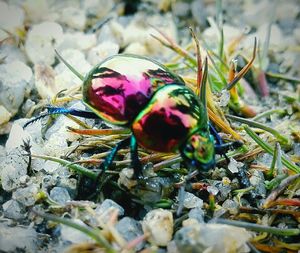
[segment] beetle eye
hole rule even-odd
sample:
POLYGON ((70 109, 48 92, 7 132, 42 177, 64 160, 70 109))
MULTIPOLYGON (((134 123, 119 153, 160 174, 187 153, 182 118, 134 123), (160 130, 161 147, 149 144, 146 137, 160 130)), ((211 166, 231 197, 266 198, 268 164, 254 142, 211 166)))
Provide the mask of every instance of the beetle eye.
POLYGON ((194 147, 192 145, 188 144, 187 146, 186 144, 185 151, 188 153, 193 153, 194 151, 194 147))

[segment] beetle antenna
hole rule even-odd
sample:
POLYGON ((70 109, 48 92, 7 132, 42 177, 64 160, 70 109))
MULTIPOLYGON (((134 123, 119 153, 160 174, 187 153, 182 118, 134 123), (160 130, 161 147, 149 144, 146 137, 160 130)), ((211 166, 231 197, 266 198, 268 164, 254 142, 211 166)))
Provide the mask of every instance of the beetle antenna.
POLYGON ((73 73, 80 79, 83 81, 84 80, 84 76, 82 75, 73 67, 60 55, 56 49, 55 48, 55 52, 58 58, 69 68, 72 72, 73 73))
POLYGON ((81 110, 69 108, 60 107, 46 106, 47 110, 47 112, 43 113, 40 115, 27 122, 23 127, 24 128, 25 128, 30 124, 47 116, 58 114, 62 114, 65 115, 67 114, 79 117, 87 118, 91 119, 95 119, 100 118, 94 112, 81 110))
POLYGON ((41 119, 51 115, 58 114, 67 114, 69 110, 69 109, 64 108, 60 107, 56 107, 46 106, 47 110, 47 112, 43 113, 36 117, 24 124, 23 128, 25 128, 29 125, 41 119))

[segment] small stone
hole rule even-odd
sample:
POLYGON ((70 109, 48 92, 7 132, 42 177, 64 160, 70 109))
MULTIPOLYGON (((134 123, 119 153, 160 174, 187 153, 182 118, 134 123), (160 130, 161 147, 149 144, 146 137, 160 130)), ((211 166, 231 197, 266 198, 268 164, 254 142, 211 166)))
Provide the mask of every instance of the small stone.
POLYGON ((24 29, 23 28, 24 20, 25 18, 24 11, 19 7, 15 5, 11 5, 6 3, 6 2, 1 1, 0 4, 0 19, 1 29, 2 29, 9 32, 13 34, 16 34, 18 30, 24 29))
POLYGON ((221 95, 219 105, 222 107, 226 107, 228 104, 230 100, 230 95, 229 91, 228 91, 224 89, 224 90, 221 91, 221 95))
POLYGON ((215 196, 219 193, 219 189, 217 187, 213 186, 207 186, 207 192, 208 192, 213 195, 215 196))
POLYGON ((174 240, 172 240, 169 244, 168 242, 167 249, 167 253, 180 253, 178 249, 174 240))
POLYGON ((181 17, 185 17, 189 14, 190 10, 190 4, 188 2, 178 1, 179 2, 174 2, 174 4, 172 4, 172 13, 177 16, 181 17))
POLYGON ((150 243, 151 243, 158 246, 165 246, 171 241, 173 232, 173 216, 171 212, 167 210, 159 209, 154 209, 147 213, 142 222, 142 225, 144 233, 146 233, 150 235, 148 239, 150 243))
POLYGON ((54 187, 50 192, 50 198, 54 201, 61 205, 65 205, 66 203, 66 202, 71 200, 70 196, 68 192, 65 188, 59 187, 54 187))
POLYGON ((118 204, 112 200, 110 199, 106 199, 100 204, 102 205, 98 206, 95 210, 96 215, 97 213, 97 218, 99 219, 100 223, 107 223, 112 215, 117 211, 118 212, 118 216, 122 216, 124 215, 124 211, 123 207, 118 204))
POLYGON ((206 7, 203 0, 194 0, 191 5, 191 12, 194 19, 201 27, 204 27, 206 23, 207 18, 207 14, 206 7))
POLYGON ((20 220, 25 218, 25 211, 23 207, 20 203, 15 200, 12 199, 6 202, 2 205, 4 217, 16 220, 20 220))
POLYGON ((2 187, 4 190, 9 192, 13 190, 19 186, 20 184, 20 179, 21 177, 26 175, 27 173, 27 169, 28 157, 24 158, 22 154, 19 149, 15 149, 8 153, 7 155, 0 165, 0 172, 2 187))
POLYGON ((84 10, 76 8, 71 6, 71 7, 64 8, 62 11, 61 19, 60 21, 64 23, 68 26, 75 29, 79 30, 83 30, 85 27, 86 22, 86 18, 84 10))
POLYGON ((51 17, 51 13, 52 14, 50 10, 52 10, 56 11, 53 5, 55 3, 51 3, 51 7, 49 6, 50 2, 46 0, 37 0, 39 1, 33 0, 24 0, 23 2, 22 0, 22 5, 25 11, 28 15, 26 16, 26 20, 27 20, 34 24, 39 23, 45 20, 53 20, 56 18, 51 17))
POLYGON ((44 171, 48 174, 52 174, 56 171, 62 168, 62 165, 56 162, 52 161, 48 160, 50 161, 45 161, 43 165, 40 169, 44 171))
MULTIPOLYGON (((66 89, 70 89, 70 87, 72 87, 82 85, 82 80, 81 80, 63 63, 59 63, 55 68, 56 75, 55 76, 55 87, 59 87, 61 89, 59 90, 66 89)), ((65 50, 60 52, 61 56, 78 72, 84 75, 89 72, 92 68, 92 67, 86 60, 84 55, 81 51, 74 49, 67 49, 65 50)))
POLYGON ((231 156, 230 161, 229 165, 228 163, 228 168, 230 172, 235 173, 239 172, 239 168, 243 167, 243 163, 237 161, 233 158, 231 156))
POLYGON ((0 105, 0 125, 5 123, 9 122, 10 119, 12 115, 3 105, 0 105))
POLYGON ((57 87, 55 87, 55 73, 52 67, 43 63, 39 63, 35 64, 34 69, 35 86, 41 98, 45 98, 49 99, 51 98, 59 92, 57 91, 59 91, 57 87))
POLYGON ((85 34, 81 32, 74 32, 72 33, 65 33, 61 42, 58 46, 57 48, 58 52, 62 52, 65 50, 70 49, 74 49, 78 50, 83 51, 89 50, 95 48, 97 41, 96 35, 94 34, 85 34))
POLYGON ((204 223, 204 212, 201 208, 197 207, 192 209, 191 209, 188 214, 188 216, 190 219, 194 219, 198 221, 200 223, 204 223))
POLYGON ((201 208, 203 205, 203 200, 193 194, 189 192, 185 192, 185 196, 183 206, 184 204, 184 207, 189 209, 196 208, 201 208))
POLYGON ((33 184, 31 185, 27 186, 29 187, 21 188, 17 189, 13 194, 13 198, 23 205, 28 207, 29 206, 33 206, 35 203, 39 189, 37 185, 33 184))
POLYGON ((107 41, 101 43, 95 47, 94 47, 89 51, 87 59, 93 65, 95 65, 99 63, 108 57, 113 55, 118 54, 120 47, 117 43, 107 41))
POLYGON ((43 63, 47 65, 52 65, 55 61, 55 53, 54 49, 58 43, 59 44, 62 39, 63 35, 63 31, 61 26, 57 23, 53 22, 45 22, 35 25, 33 25, 31 29, 28 33, 25 45, 25 50, 30 60, 34 63, 43 63))
POLYGON ((20 178, 20 184, 23 185, 24 185, 30 181, 30 176, 26 175, 22 176, 20 178))
POLYGON ((29 98, 23 103, 23 104, 21 108, 21 111, 23 115, 27 115, 30 111, 31 113, 32 108, 35 108, 33 107, 37 104, 29 98))
POLYGON ((29 140, 31 139, 29 133, 24 130, 18 123, 19 122, 14 122, 14 124, 13 124, 7 141, 5 145, 6 151, 9 152, 23 145, 24 141, 25 140, 29 140))
POLYGON ((115 2, 114 1, 100 0, 87 0, 82 2, 82 6, 88 16, 94 16, 98 18, 99 19, 106 17, 112 10, 115 4, 115 2))
MULTIPOLYGON (((128 242, 129 242, 143 235, 143 232, 141 224, 137 221, 132 218, 128 217, 124 217, 117 223, 115 227, 124 239, 128 242)), ((135 250, 138 251, 142 249, 144 247, 145 243, 146 242, 140 242, 140 243, 136 245, 135 250)))
POLYGON ((27 60, 23 51, 15 45, 5 44, 0 44, 0 58, 3 63, 10 63, 16 61, 16 60, 26 63, 27 60))
POLYGON ((6 222, 1 222, 0 225, 0 247, 2 252, 38 252, 40 248, 42 240, 40 240, 39 241, 37 232, 32 227, 16 226, 12 226, 10 225, 6 222))
POLYGON ((238 207, 239 207, 238 203, 232 200, 228 199, 224 201, 222 205, 223 208, 229 211, 229 213, 234 215, 238 213, 238 207))
POLYGON ((296 3, 292 1, 283 2, 279 1, 279 2, 275 4, 279 4, 278 5, 276 9, 276 13, 274 14, 278 20, 282 21, 283 20, 289 20, 294 21, 297 17, 297 16, 300 12, 300 10, 299 1, 298 4, 294 4, 296 3))
POLYGON ((17 112, 19 108, 23 101, 26 94, 31 88, 30 83, 32 76, 32 72, 30 68, 21 61, 15 61, 5 64, 0 64, 0 104, 5 105, 6 109, 14 116, 17 112))
POLYGON ((125 186, 128 189, 130 189, 137 185, 137 181, 132 179, 134 173, 133 169, 129 168, 124 168, 119 174, 118 184, 121 185, 125 186))
POLYGON ((241 228, 220 224, 212 224, 198 223, 190 226, 184 227, 177 231, 174 237, 175 242, 179 252, 191 253, 214 252, 222 252, 226 253, 235 252, 249 252, 250 250, 247 245, 247 241, 251 238, 251 234, 243 228, 241 228))
POLYGON ((78 192, 78 186, 77 179, 73 178, 69 178, 68 174, 66 177, 61 177, 58 183, 57 182, 57 186, 63 187, 63 188, 67 189, 68 192, 71 198, 74 199, 76 196, 78 192))
POLYGON ((267 191, 265 185, 265 181, 264 176, 262 171, 256 170, 252 170, 252 174, 250 178, 249 177, 250 183, 253 187, 254 186, 253 192, 257 195, 262 198, 265 198, 266 196, 267 191))
POLYGON ((133 42, 129 44, 126 48, 124 52, 129 54, 146 55, 148 54, 146 46, 139 42, 133 42))
MULTIPOLYGON (((90 237, 84 233, 77 229, 75 229, 69 226, 63 225, 61 225, 61 236, 62 240, 67 241, 73 243, 81 243, 85 242, 92 241, 91 237, 90 237)), ((84 227, 88 227, 84 222, 79 219, 72 219, 72 222, 84 227)))

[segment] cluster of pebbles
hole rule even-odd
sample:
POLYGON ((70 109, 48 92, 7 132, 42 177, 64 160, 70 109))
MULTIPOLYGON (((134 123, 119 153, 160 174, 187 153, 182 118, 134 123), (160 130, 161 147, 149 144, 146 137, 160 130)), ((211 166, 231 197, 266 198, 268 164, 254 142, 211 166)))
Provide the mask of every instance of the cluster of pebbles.
MULTIPOLYGON (((61 252, 72 243, 90 242, 93 240, 79 231, 64 225, 59 225, 54 228, 29 211, 35 206, 41 208, 38 202, 46 196, 58 207, 74 207, 70 214, 73 221, 83 226, 90 225, 102 227, 117 214, 114 229, 122 239, 120 244, 131 241, 146 234, 146 238, 134 246, 136 251, 149 247, 160 252, 203 252, 207 249, 211 252, 250 252, 246 243, 252 235, 244 229, 223 225, 204 223, 203 200, 192 193, 187 193, 183 204, 188 214, 180 229, 174 230, 174 214, 168 210, 146 208, 147 212, 139 219, 126 216, 124 208, 112 200, 106 199, 100 203, 75 201, 79 182, 70 170, 55 162, 29 158, 24 148, 26 142, 30 142, 32 154, 58 157, 65 156, 78 145, 80 136, 68 132, 66 127, 78 127, 75 122, 65 117, 59 117, 46 133, 42 133, 42 122, 38 121, 23 129, 28 117, 32 116, 38 100, 43 100, 45 105, 60 91, 80 87, 81 81, 62 63, 57 60, 55 49, 80 73, 85 74, 96 64, 109 56, 122 52, 150 56, 164 62, 174 55, 169 49, 161 45, 152 35, 160 36, 153 27, 157 27, 175 41, 183 43, 191 40, 187 28, 190 23, 200 27, 202 35, 212 48, 217 48, 218 29, 213 17, 216 13, 214 1, 197 0, 193 1, 145 1, 108 1, 98 0, 80 1, 12 0, 14 1, 0 1, 0 213, 0 252, 16 252, 20 249, 24 252, 61 252), (79 213, 74 212, 81 206, 87 211, 79 213)), ((262 63, 280 73, 299 76, 300 64, 299 58, 300 28, 299 16, 300 6, 296 1, 278 1, 276 10, 272 6, 272 1, 233 1, 227 0, 224 30, 225 47, 235 38, 247 32, 239 47, 251 53, 255 36, 261 41, 265 41, 268 25, 273 21, 269 46, 275 58, 262 63)), ((223 203, 219 215, 226 211, 235 212, 238 204, 233 200, 227 199, 232 189, 225 179, 225 172, 219 168, 214 174, 224 175, 223 180, 211 180, 210 192, 218 196, 223 203)), ((264 177, 261 171, 255 170, 251 173, 250 182, 255 187, 257 195, 265 197, 264 177)), ((270 155, 260 157, 262 163, 270 164, 270 155)), ((233 159, 230 164, 232 170, 238 170, 239 164, 233 159)), ((73 108, 85 109, 81 102, 72 103, 73 108)), ((300 149, 298 144, 293 152, 300 149)))

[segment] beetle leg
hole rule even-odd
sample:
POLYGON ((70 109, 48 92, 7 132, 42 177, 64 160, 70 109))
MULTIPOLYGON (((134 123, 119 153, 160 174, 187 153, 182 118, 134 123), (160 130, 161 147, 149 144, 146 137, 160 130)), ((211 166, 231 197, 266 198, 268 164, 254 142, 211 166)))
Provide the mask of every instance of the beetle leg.
POLYGON ((40 115, 27 122, 24 126, 25 129, 29 124, 30 124, 38 120, 47 116, 58 114, 69 114, 75 116, 86 118, 96 119, 99 118, 94 112, 81 110, 64 108, 62 107, 56 107, 48 106, 47 109, 48 110, 47 112, 40 115))
POLYGON ((130 148, 131 158, 131 162, 134 172, 134 177, 138 179, 139 178, 143 178, 142 171, 142 165, 139 159, 138 154, 138 147, 136 139, 133 134, 132 136, 131 134, 130 143, 130 148))
POLYGON ((230 149, 235 149, 240 147, 244 144, 243 143, 239 141, 235 141, 233 142, 220 144, 216 144, 215 147, 215 153, 218 154, 223 155, 225 158, 227 162, 228 164, 230 160, 229 159, 226 154, 230 149))
MULTIPOLYGON (((104 172, 111 166, 114 159, 116 155, 120 149, 124 148, 130 144, 130 137, 119 142, 110 152, 106 157, 104 161, 101 163, 100 167, 100 171, 97 177, 96 182, 96 188, 95 195, 99 195, 98 194, 102 188, 104 180, 104 172)), ((94 197, 94 194, 93 195, 94 197)))
POLYGON ((243 144, 242 142, 238 141, 236 141, 228 143, 223 143, 223 142, 220 136, 217 132, 216 130, 211 123, 209 123, 210 133, 214 136, 216 140, 215 149, 215 153, 218 154, 223 155, 228 163, 229 163, 229 159, 227 155, 225 154, 231 149, 235 149, 242 146, 243 144))
POLYGON ((209 125, 210 132, 214 137, 217 143, 217 144, 222 145, 223 143, 223 142, 220 136, 216 130, 210 122, 209 125))

